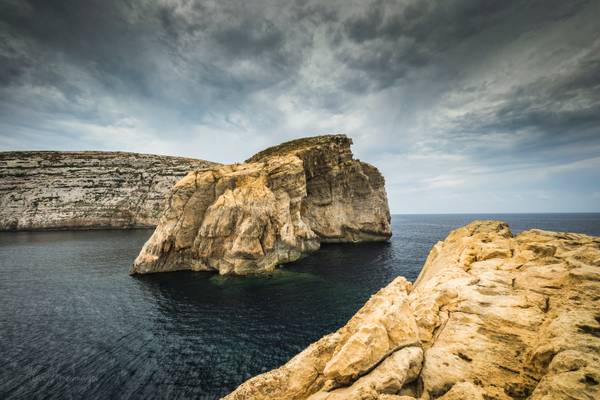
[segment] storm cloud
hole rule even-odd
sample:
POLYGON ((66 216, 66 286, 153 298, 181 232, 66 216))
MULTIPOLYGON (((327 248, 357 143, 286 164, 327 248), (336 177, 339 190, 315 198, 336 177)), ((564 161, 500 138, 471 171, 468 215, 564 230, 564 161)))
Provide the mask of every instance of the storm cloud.
POLYGON ((600 211, 600 30, 598 1, 390 0, 362 1, 209 1, 175 0, 144 1, 0 0, 0 150, 39 149, 71 150, 80 149, 117 150, 191 156, 221 162, 241 161, 261 148, 297 137, 342 131, 354 139, 356 156, 380 167, 386 177, 392 212, 467 212, 600 211))

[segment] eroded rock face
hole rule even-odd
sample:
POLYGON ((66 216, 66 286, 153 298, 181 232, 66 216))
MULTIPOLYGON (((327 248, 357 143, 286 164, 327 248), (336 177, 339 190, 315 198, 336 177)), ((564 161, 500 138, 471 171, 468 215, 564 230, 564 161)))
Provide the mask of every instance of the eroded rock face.
POLYGON ((0 230, 74 229, 147 227, 156 225, 160 216, 165 196, 176 181, 182 178, 191 169, 198 169, 215 164, 207 161, 176 157, 117 152, 69 152, 35 151, 31 152, 0 152, 0 230))
POLYGON ((263 161, 275 156, 292 155, 302 159, 306 182, 306 195, 302 200, 302 218, 319 237, 322 242, 386 241, 391 235, 390 218, 383 177, 374 166, 354 159, 351 150, 352 140, 344 135, 326 135, 292 141, 265 150, 250 158, 247 162, 263 161))
POLYGON ((200 171, 193 171, 175 185, 168 198, 167 206, 154 233, 145 245, 131 268, 131 273, 147 273, 187 269, 196 270, 216 270, 223 274, 233 273, 244 274, 271 271, 278 265, 296 260, 305 254, 316 251, 322 241, 348 242, 386 240, 391 236, 390 219, 383 178, 375 168, 352 158, 350 139, 342 135, 329 135, 297 140, 263 151, 242 164, 216 166, 200 171))
POLYGON ((506 224, 496 221, 476 221, 451 233, 446 240, 434 246, 414 287, 403 278, 398 278, 371 298, 346 326, 313 344, 282 367, 250 379, 225 399, 404 399, 499 399, 503 400, 522 399, 548 400, 600 398, 600 238, 577 234, 532 230, 513 236, 506 224))

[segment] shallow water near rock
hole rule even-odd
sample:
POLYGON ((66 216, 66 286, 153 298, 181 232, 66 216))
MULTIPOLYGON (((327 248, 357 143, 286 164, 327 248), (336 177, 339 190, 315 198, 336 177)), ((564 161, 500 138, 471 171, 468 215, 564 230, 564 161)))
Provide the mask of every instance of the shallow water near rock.
POLYGON ((227 393, 249 377, 279 366, 310 343, 342 326, 371 295, 399 275, 415 280, 432 245, 446 236, 448 231, 476 219, 500 219, 509 223, 514 233, 533 227, 600 235, 600 214, 517 214, 511 215, 398 215, 393 217, 394 236, 390 242, 353 245, 326 245, 317 253, 283 268, 268 276, 234 277, 203 273, 180 272, 131 277, 126 272, 151 230, 14 233, 0 233, 0 398, 216 398, 227 393))

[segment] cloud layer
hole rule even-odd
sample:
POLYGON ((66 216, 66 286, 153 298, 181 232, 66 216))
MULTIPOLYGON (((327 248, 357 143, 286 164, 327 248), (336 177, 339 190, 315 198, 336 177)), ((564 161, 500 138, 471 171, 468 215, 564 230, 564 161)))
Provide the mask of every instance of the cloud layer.
POLYGON ((27 149, 100 149, 183 155, 224 162, 240 161, 263 147, 296 137, 343 131, 354 139, 357 156, 380 167, 386 177, 392 212, 491 212, 600 211, 600 30, 598 1, 410 0, 340 1, 209 1, 175 0, 146 1, 6 0, 0 2, 0 150, 27 149))

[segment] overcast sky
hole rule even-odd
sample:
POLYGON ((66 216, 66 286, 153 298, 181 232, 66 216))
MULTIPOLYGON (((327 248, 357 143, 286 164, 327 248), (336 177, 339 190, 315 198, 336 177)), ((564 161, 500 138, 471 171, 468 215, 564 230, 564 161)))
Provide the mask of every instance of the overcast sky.
POLYGON ((353 138, 355 156, 378 167, 384 174, 393 213, 600 211, 600 1, 414 0, 391 1, 309 0, 300 1, 82 0, 0 0, 0 150, 117 150, 189 156, 220 162, 241 161, 262 148, 293 138, 329 133, 344 133, 353 138))

